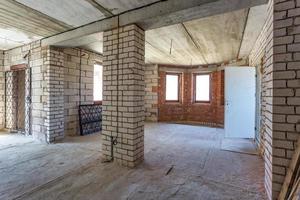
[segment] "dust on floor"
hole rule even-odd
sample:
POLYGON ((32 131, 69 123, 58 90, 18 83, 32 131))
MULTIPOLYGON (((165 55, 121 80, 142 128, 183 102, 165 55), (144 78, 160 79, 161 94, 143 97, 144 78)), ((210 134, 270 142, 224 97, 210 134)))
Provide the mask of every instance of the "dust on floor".
POLYGON ((145 162, 134 169, 125 168, 113 163, 101 163, 101 138, 99 134, 81 137, 68 138, 62 143, 47 145, 35 142, 23 136, 2 134, 0 138, 0 199, 61 199, 65 200, 72 199, 99 199, 103 200, 128 199, 132 200, 169 199, 225 200, 229 199, 258 200, 265 199, 264 186, 264 168, 263 161, 259 156, 220 150, 224 134, 223 129, 174 124, 156 123, 150 123, 145 126, 145 162), (7 146, 5 140, 9 141, 7 146))

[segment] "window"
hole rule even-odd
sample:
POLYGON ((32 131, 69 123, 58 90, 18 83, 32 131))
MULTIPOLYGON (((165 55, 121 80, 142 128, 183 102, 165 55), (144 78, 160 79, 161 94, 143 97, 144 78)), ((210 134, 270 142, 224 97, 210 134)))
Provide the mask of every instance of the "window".
POLYGON ((179 79, 180 75, 178 74, 167 74, 166 77, 166 101, 179 101, 179 79))
POLYGON ((94 101, 102 101, 102 94, 103 88, 102 90, 103 84, 103 67, 101 65, 95 64, 94 67, 94 78, 93 82, 94 80, 93 89, 93 97, 94 101))
POLYGON ((195 102, 210 102, 210 75, 208 74, 195 74, 194 79, 194 86, 195 98, 195 102))

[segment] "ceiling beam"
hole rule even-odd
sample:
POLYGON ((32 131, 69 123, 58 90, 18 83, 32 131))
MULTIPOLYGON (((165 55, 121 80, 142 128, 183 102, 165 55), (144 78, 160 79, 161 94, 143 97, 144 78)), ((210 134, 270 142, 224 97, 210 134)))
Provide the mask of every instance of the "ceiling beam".
POLYGON ((106 17, 110 17, 114 15, 112 12, 103 6, 95 0, 84 0, 86 1, 91 4, 91 5, 97 9, 106 17))
POLYGON ((249 15, 250 9, 250 7, 247 11, 246 17, 244 25, 241 39, 237 55, 237 59, 239 59, 241 49, 243 41, 244 41, 245 32, 248 22, 249 15))
POLYGON ((79 38, 83 36, 116 28, 119 26, 123 26, 135 23, 145 30, 148 30, 165 26, 181 23, 183 22, 215 15, 252 7, 257 5, 266 4, 268 0, 184 0, 186 1, 178 0, 170 0, 166 1, 161 1, 135 9, 127 11, 118 15, 91 23, 66 32, 49 37, 42 40, 42 45, 59 45, 59 43, 70 39, 79 38))

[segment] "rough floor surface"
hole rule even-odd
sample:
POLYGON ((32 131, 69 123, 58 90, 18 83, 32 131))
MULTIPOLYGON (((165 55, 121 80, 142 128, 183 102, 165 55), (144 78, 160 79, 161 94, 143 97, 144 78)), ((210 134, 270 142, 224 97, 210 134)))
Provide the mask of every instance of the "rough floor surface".
POLYGON ((206 200, 225 200, 229 199, 258 200, 265 199, 264 186, 264 172, 263 161, 259 156, 220 150, 224 133, 222 129, 173 124, 146 124, 145 133, 145 162, 135 169, 128 169, 112 163, 101 163, 101 140, 99 134, 89 136, 68 138, 62 143, 51 145, 41 144, 23 136, 17 135, 0 134, 0 199, 21 199, 36 200, 59 199, 66 200, 70 199, 113 200, 122 199, 139 200, 162 199, 183 200, 187 199, 206 200))

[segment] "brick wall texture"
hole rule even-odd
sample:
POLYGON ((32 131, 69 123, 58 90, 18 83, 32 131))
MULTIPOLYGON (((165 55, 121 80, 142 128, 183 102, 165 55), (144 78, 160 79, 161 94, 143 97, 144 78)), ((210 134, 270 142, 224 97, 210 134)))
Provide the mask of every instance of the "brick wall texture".
POLYGON ((144 31, 135 25, 131 25, 104 32, 103 70, 104 77, 103 84, 103 100, 102 105, 103 109, 102 118, 102 152, 105 159, 111 159, 111 136, 117 137, 117 144, 113 145, 114 149, 114 159, 122 165, 131 167, 135 166, 143 160, 144 152, 144 100, 145 92, 144 75, 145 65, 144 61, 145 43, 145 38, 144 31))
POLYGON ((79 129, 78 106, 85 104, 93 104, 93 81, 94 63, 102 63, 102 57, 98 54, 90 52, 85 50, 70 48, 63 49, 64 57, 64 121, 65 125, 64 127, 66 135, 78 135, 80 131, 79 129))
POLYGON ((262 61, 263 66, 262 89, 262 102, 261 145, 265 162, 265 184, 269 199, 276 199, 282 187, 282 184, 288 171, 291 159, 295 149, 300 130, 300 91, 300 10, 300 0, 270 0, 268 6, 268 19, 262 32, 253 49, 249 59, 251 65, 256 66, 262 61))
MULTIPOLYGON (((189 70, 179 71, 181 78, 181 91, 180 100, 178 103, 170 102, 165 102, 165 90, 166 92, 165 83, 166 71, 162 70, 159 70, 159 85, 158 89, 159 95, 158 100, 159 98, 158 106, 159 112, 158 121, 188 122, 196 122, 200 124, 212 126, 223 127, 224 125, 224 71, 216 71, 210 72, 211 76, 211 99, 210 103, 195 103, 193 98, 194 94, 193 89, 193 74, 201 72, 202 71, 189 70)), ((169 71, 176 72, 177 67, 173 69, 169 67, 168 68, 169 71)))
MULTIPOLYGON (((4 70, 9 71, 11 65, 27 64, 29 58, 29 65, 32 75, 31 102, 32 100, 30 120, 31 124, 31 133, 33 137, 41 141, 49 143, 62 139, 66 135, 75 135, 79 134, 78 115, 78 104, 88 104, 93 103, 93 66, 95 62, 101 63, 102 59, 100 55, 84 50, 67 48, 41 47, 40 42, 38 41, 9 51, 5 51, 4 60, 4 70), (81 103, 79 97, 79 87, 81 81, 81 103), (80 60, 80 50, 82 55, 80 60)), ((1 116, 5 117, 3 112, 1 116)), ((27 108, 26 112, 30 111, 27 108)))
POLYGON ((42 133, 46 134, 46 142, 50 143, 64 138, 64 65, 64 58, 62 50, 58 48, 51 47, 47 47, 42 49, 43 59, 43 79, 44 83, 43 88, 43 112, 44 118, 43 129, 42 133))
MULTIPOLYGON (((23 64, 27 64, 29 58, 29 65, 31 69, 32 75, 32 85, 31 98, 32 102, 31 111, 31 130, 33 137, 44 142, 47 142, 47 137, 44 131, 44 117, 45 115, 43 105, 43 97, 44 77, 43 75, 44 71, 43 67, 44 61, 42 53, 42 48, 39 41, 24 46, 7 51, 5 51, 4 60, 4 67, 5 71, 10 71, 10 66, 14 65, 23 64)), ((43 51, 48 51, 47 47, 43 51)))
POLYGON ((159 81, 158 70, 158 65, 153 64, 149 64, 145 66, 145 120, 154 122, 158 121, 158 85, 159 81))
POLYGON ((4 52, 2 51, 0 51, 0 129, 3 129, 5 124, 5 120, 4 116, 5 112, 5 107, 4 103, 5 95, 5 86, 4 69, 4 52))

